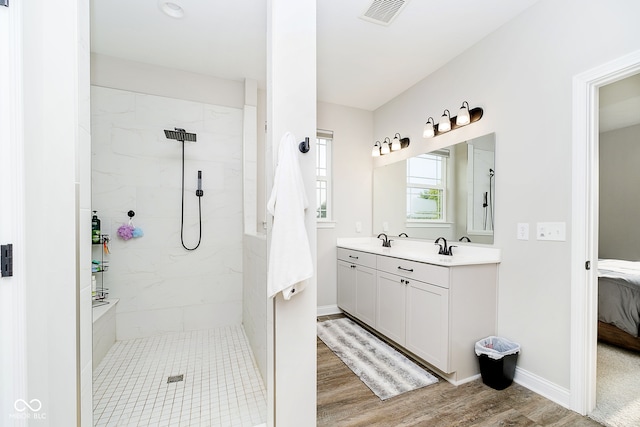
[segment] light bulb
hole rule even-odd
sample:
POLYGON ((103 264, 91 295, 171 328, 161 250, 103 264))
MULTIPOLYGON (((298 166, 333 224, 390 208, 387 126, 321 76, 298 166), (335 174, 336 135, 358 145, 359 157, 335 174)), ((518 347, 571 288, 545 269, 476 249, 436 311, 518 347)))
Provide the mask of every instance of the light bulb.
POLYGON ((441 117, 438 126, 438 131, 441 132, 446 132, 451 130, 451 128, 450 115, 449 110, 445 110, 445 111, 441 117))
POLYGON ((386 140, 385 140, 382 145, 381 151, 381 155, 384 155, 390 153, 390 150, 389 145, 386 140))
POLYGON ((434 129, 434 125, 433 120, 430 116, 424 127, 423 134, 423 138, 430 138, 434 137, 435 134, 434 129))
POLYGON ((401 148, 401 144, 399 139, 398 134, 396 134, 391 145, 391 150, 393 151, 400 150, 401 148))
POLYGON ((372 150, 372 157, 379 157, 380 155, 380 147, 378 142, 377 141, 372 150))
POLYGON ((456 124, 459 126, 465 125, 470 123, 470 117, 468 108, 468 104, 465 100, 462 105, 460 109, 456 118, 456 124))

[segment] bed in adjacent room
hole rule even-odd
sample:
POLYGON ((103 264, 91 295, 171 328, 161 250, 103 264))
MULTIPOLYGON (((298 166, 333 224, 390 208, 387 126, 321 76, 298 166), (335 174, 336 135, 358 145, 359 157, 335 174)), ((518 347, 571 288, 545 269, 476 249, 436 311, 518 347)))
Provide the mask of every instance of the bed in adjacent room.
POLYGON ((640 351, 640 262, 610 259, 598 260, 598 339, 602 341, 636 351, 640 351))

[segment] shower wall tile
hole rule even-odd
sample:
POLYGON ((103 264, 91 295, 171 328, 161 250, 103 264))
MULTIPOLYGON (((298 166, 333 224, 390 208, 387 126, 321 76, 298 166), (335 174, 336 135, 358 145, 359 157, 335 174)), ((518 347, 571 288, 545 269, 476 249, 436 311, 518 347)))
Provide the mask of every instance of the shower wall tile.
POLYGON ((103 279, 111 297, 120 298, 117 310, 118 339, 136 338, 159 333, 208 328, 241 322, 242 280, 242 110, 93 86, 92 91, 92 185, 93 210, 98 210, 103 232, 112 235, 109 255, 110 267, 103 279), (204 195, 201 200, 202 218, 202 242, 196 251, 185 251, 180 242, 181 204, 181 170, 182 142, 166 139, 163 130, 181 127, 197 134, 197 143, 185 143, 184 241, 187 246, 194 247, 198 239, 198 199, 195 195, 198 169, 202 171, 204 195), (143 229, 144 237, 124 241, 116 236, 117 228, 128 221, 128 210, 135 210, 134 225, 143 229))
POLYGON ((80 366, 84 367, 92 362, 92 314, 91 291, 91 286, 83 289, 79 292, 80 304, 79 302, 80 314, 80 337, 82 337, 80 341, 80 366))
POLYGON ((242 307, 241 294, 237 300, 226 303, 220 303, 200 305, 195 305, 185 310, 184 321, 184 327, 185 331, 200 330, 205 329, 208 324, 217 324, 221 326, 232 325, 238 325, 242 323, 241 313, 242 307))
POLYGON ((263 380, 266 384, 267 374, 267 337, 265 320, 267 316, 267 285, 266 280, 267 274, 267 242, 265 236, 244 235, 244 242, 245 250, 243 255, 246 268, 243 277, 243 324, 247 338, 252 350, 263 380))
POLYGON ((92 136, 94 133, 95 127, 104 124, 118 124, 122 125, 135 123, 135 93, 126 91, 99 87, 97 86, 91 86, 92 136))
POLYGON ((85 366, 81 368, 81 426, 94 426, 93 417, 93 384, 92 386, 93 372, 92 365, 89 361, 85 366))
POLYGON ((118 304, 116 316, 116 338, 118 341, 144 337, 148 337, 171 332, 179 332, 183 331, 183 309, 179 308, 169 308, 156 310, 136 311, 119 313, 120 307, 118 304))

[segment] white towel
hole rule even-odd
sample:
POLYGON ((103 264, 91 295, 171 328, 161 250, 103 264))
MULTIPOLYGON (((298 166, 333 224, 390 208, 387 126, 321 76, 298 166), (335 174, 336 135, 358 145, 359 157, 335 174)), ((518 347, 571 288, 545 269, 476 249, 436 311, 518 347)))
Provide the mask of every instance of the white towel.
POLYGON ((308 204, 297 156, 297 143, 293 133, 287 132, 281 139, 279 147, 273 187, 267 206, 268 211, 274 216, 274 221, 272 231, 267 283, 269 296, 274 296, 282 290, 285 300, 304 289, 304 281, 313 276, 313 266, 307 233, 304 222, 305 211, 308 204))

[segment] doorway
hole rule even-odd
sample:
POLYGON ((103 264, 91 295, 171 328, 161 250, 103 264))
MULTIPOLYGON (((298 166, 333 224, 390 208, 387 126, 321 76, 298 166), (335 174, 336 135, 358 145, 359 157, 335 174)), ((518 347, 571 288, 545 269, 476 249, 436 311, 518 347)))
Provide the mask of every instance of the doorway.
POLYGON ((599 199, 598 153, 599 133, 598 113, 599 105, 599 88, 626 78, 640 72, 640 51, 628 55, 600 66, 574 77, 573 84, 573 148, 572 209, 573 213, 572 234, 571 337, 571 409, 584 415, 593 411, 596 405, 597 316, 597 271, 590 266, 598 260, 598 217, 599 199))

